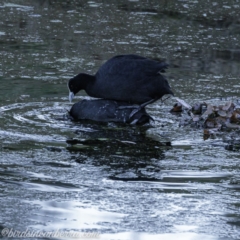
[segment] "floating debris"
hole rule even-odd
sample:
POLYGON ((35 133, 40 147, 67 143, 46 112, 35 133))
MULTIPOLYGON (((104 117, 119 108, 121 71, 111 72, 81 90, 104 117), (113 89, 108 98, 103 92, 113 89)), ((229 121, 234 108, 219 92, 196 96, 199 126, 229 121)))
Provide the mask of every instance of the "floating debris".
POLYGON ((184 107, 188 109, 191 109, 193 107, 187 103, 183 100, 179 98, 175 97, 175 98, 178 102, 179 103, 184 107))
POLYGON ((170 112, 183 112, 185 108, 188 115, 183 117, 184 119, 180 121, 180 125, 186 125, 194 123, 200 126, 204 129, 204 139, 214 135, 218 132, 224 129, 240 129, 240 108, 236 107, 234 103, 230 101, 222 105, 218 105, 218 106, 206 103, 206 102, 201 103, 197 103, 192 106, 181 99, 177 98, 175 99, 177 100, 170 112))
POLYGON ((182 112, 183 111, 182 104, 180 103, 175 103, 173 107, 170 111, 171 112, 182 112))

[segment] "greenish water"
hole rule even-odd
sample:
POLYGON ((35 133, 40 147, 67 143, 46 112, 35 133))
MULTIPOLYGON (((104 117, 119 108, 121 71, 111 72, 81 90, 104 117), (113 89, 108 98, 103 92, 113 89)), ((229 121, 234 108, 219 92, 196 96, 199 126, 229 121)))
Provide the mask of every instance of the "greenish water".
MULTIPOLYGON (((176 96, 191 104, 204 101, 218 104, 231 100, 238 102, 239 95, 240 57, 239 2, 235 1, 202 2, 198 1, 153 1, 144 3, 140 1, 87 1, 15 0, 0 3, 0 50, 1 54, 0 69, 0 191, 0 229, 6 238, 6 228, 22 232, 28 229, 32 231, 67 231, 97 233, 100 239, 182 239, 186 240, 208 239, 240 239, 240 204, 239 151, 230 151, 225 148, 229 140, 238 138, 239 132, 225 132, 204 141, 202 129, 190 126, 179 127, 181 116, 173 115, 169 112, 175 100, 167 100, 163 105, 160 101, 147 107, 147 111, 155 120, 152 128, 116 125, 112 123, 100 124, 89 122, 73 123, 65 117, 69 108, 67 82, 69 78, 80 72, 95 73, 102 63, 114 55, 132 53, 158 59, 164 59, 171 65, 166 74, 176 96)), ((85 93, 80 93, 75 101, 88 98, 85 93)))

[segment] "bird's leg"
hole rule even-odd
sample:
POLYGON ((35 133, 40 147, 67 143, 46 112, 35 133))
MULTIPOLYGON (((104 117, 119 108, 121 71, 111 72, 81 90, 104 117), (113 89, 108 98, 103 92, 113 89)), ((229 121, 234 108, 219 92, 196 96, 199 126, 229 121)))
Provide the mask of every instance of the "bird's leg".
POLYGON ((156 99, 152 99, 146 102, 139 105, 134 104, 136 105, 121 106, 119 106, 118 109, 132 109, 134 110, 130 113, 129 118, 133 117, 134 115, 142 109, 149 104, 150 104, 158 100, 158 98, 154 98, 156 99))
POLYGON ((158 99, 152 99, 148 101, 140 105, 139 104, 137 108, 136 108, 130 113, 129 118, 133 117, 134 115, 142 109, 149 104, 150 104, 156 101, 158 99))
POLYGON ((150 104, 156 101, 157 100, 159 99, 157 98, 153 99, 152 99, 140 105, 141 108, 143 108, 149 104, 150 104))

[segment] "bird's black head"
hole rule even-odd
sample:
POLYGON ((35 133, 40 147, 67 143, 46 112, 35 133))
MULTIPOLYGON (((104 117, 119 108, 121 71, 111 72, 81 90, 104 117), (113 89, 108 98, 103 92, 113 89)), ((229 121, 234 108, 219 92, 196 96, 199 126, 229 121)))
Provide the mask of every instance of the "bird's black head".
POLYGON ((69 97, 69 101, 71 102, 74 97, 80 90, 84 89, 83 85, 82 78, 85 78, 81 75, 83 74, 80 74, 72 78, 68 81, 69 97))
POLYGON ((75 95, 81 90, 85 90, 90 83, 95 80, 95 78, 94 76, 83 73, 81 73, 76 76, 72 78, 68 81, 69 97, 69 101, 71 102, 75 95))
POLYGON ((73 92, 75 94, 74 88, 75 90, 74 85, 74 79, 73 78, 68 81, 68 86, 69 92, 73 92))

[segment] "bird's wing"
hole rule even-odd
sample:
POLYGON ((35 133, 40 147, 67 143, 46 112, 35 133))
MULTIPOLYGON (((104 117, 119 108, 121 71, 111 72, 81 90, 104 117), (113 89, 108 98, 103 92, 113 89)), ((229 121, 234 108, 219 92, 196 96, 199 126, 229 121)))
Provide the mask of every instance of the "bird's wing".
POLYGON ((109 78, 110 81, 117 78, 128 79, 139 79, 144 78, 148 76, 156 76, 160 72, 164 72, 164 71, 168 66, 169 65, 164 62, 160 62, 143 57, 136 55, 130 54, 132 55, 119 55, 112 58, 102 65, 97 73, 97 75, 98 75, 104 78, 109 78))

